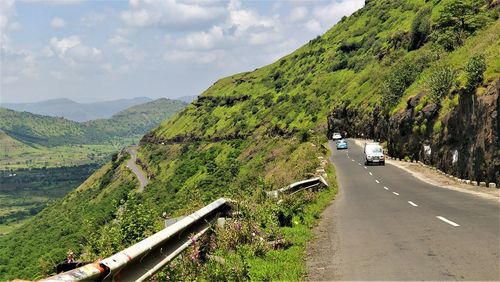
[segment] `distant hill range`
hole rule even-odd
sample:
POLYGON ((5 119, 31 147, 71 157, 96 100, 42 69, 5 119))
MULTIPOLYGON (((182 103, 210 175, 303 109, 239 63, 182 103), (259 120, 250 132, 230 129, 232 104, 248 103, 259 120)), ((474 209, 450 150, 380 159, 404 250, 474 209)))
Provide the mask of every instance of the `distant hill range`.
POLYGON ((62 117, 73 121, 77 121, 81 122, 90 120, 110 118, 114 114, 130 107, 152 101, 152 99, 147 97, 138 97, 130 99, 121 99, 101 102, 87 103, 79 103, 66 98, 54 99, 31 103, 2 103, 1 107, 7 108, 12 110, 29 112, 35 114, 57 117, 62 117))
MULTIPOLYGON (((163 98, 133 106, 118 112, 107 119, 99 119, 82 122, 78 122, 60 117, 53 117, 25 112, 20 112, 0 107, 0 144, 2 156, 0 158, 0 167, 7 167, 21 157, 34 161, 29 163, 36 163, 37 159, 55 152, 61 152, 61 146, 65 146, 64 152, 68 154, 73 150, 71 146, 80 148, 84 145, 99 146, 110 153, 121 147, 137 142, 144 134, 186 106, 187 104, 181 101, 163 98)), ((49 161, 49 166, 56 166, 61 165, 56 163, 52 164, 49 161)), ((79 163, 89 162, 82 159, 79 163)))

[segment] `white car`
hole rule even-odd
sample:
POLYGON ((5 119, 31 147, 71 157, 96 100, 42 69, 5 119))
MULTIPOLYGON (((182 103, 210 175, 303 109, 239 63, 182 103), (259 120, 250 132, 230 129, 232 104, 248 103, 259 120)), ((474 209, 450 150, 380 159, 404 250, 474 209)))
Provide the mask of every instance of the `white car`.
POLYGON ((332 140, 341 140, 342 138, 341 134, 339 133, 333 133, 332 138, 332 140))
POLYGON ((378 164, 385 165, 385 159, 383 151, 383 149, 379 143, 365 143, 364 148, 365 160, 365 164, 368 165, 372 163, 376 163, 378 164))

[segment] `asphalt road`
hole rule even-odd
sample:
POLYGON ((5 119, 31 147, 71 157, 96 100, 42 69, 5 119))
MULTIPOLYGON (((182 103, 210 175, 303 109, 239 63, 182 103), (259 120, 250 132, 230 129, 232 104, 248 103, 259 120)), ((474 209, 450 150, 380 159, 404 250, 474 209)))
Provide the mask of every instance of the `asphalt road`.
POLYGON ((141 168, 136 165, 137 153, 137 151, 135 147, 131 147, 127 149, 127 151, 131 156, 127 163, 127 167, 135 174, 139 182, 139 185, 138 192, 142 193, 144 191, 144 187, 148 184, 149 180, 148 179, 143 172, 141 168))
MULTIPOLYGON (((349 149, 337 151, 331 141, 333 154, 331 160, 335 165, 339 187, 339 195, 327 212, 325 232, 329 233, 331 246, 325 248, 323 267, 312 267, 310 262, 308 278, 312 280, 500 280, 500 206, 497 201, 485 199, 472 195, 438 187, 423 182, 404 171, 389 164, 382 166, 365 166, 362 148, 349 139, 349 149)), ((320 258, 315 265, 322 264, 320 258)))

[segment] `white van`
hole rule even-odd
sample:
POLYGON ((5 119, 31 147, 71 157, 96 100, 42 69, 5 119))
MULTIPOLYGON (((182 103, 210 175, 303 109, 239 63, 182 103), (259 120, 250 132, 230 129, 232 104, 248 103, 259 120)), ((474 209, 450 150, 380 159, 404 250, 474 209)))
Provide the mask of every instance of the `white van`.
POLYGON ((385 165, 385 159, 383 151, 383 149, 379 143, 375 142, 371 143, 365 143, 364 148, 365 160, 365 164, 368 165, 372 163, 376 163, 378 164, 385 165))

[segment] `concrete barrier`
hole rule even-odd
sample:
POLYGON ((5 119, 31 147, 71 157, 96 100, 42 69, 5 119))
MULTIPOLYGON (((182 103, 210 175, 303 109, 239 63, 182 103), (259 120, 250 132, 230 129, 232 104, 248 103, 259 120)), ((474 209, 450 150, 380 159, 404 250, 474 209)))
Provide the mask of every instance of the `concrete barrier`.
POLYGON ((471 181, 471 184, 474 186, 478 186, 478 182, 476 181, 471 181))
POLYGON ((488 186, 490 188, 497 188, 497 187, 496 183, 489 183, 488 186))
POLYGON ((481 182, 480 181, 479 186, 483 187, 487 187, 487 186, 486 182, 481 182))

